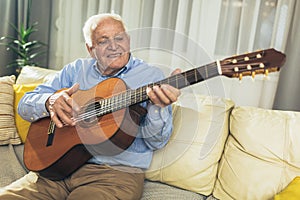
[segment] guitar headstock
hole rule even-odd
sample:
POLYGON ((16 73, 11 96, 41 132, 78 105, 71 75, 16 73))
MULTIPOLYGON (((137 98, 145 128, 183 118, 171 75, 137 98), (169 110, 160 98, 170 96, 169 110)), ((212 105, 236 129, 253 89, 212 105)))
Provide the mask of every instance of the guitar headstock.
POLYGON ((270 48, 272 49, 267 49, 249 53, 244 54, 227 58, 220 61, 220 65, 222 73, 222 75, 229 77, 239 77, 240 80, 244 76, 250 76, 250 74, 253 78, 256 74, 263 74, 267 75, 271 72, 279 71, 284 63, 286 58, 285 54, 275 50, 276 49, 270 48))

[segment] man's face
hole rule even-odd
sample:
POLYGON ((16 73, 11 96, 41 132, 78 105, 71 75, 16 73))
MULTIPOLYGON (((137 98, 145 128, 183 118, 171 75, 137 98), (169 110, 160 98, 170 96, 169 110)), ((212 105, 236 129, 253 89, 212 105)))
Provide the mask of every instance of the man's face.
POLYGON ((97 27, 94 31, 92 35, 92 47, 87 47, 92 57, 98 60, 98 66, 103 75, 113 75, 128 63, 129 58, 130 48, 130 41, 129 36, 125 32, 124 28, 120 22, 114 19, 110 18, 106 18, 99 23, 97 27))

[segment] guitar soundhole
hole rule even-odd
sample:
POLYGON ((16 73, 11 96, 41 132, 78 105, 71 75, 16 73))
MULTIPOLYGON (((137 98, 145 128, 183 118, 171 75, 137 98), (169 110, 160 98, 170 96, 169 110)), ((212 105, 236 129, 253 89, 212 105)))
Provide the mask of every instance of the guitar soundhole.
POLYGON ((87 127, 93 125, 98 122, 100 116, 101 108, 101 104, 98 102, 94 102, 92 103, 87 105, 87 106, 83 113, 80 114, 80 118, 82 119, 80 123, 81 126, 87 127))

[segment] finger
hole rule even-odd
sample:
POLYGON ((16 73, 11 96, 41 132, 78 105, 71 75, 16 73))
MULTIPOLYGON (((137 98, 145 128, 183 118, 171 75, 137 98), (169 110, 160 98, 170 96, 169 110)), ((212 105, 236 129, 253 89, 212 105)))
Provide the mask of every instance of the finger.
POLYGON ((72 101, 72 100, 67 94, 62 92, 58 97, 53 96, 54 99, 55 97, 55 100, 49 107, 52 120, 60 127, 61 127, 61 124, 68 124, 73 125, 74 123, 72 119, 71 118, 73 115, 74 110, 72 108, 67 102, 68 101, 72 101))
POLYGON ((70 96, 79 90, 79 85, 80 87, 79 83, 75 83, 72 87, 68 88, 66 91, 68 94, 70 96))
POLYGON ((182 71, 180 68, 176 68, 171 74, 172 75, 180 74, 182 71))
POLYGON ((63 123, 62 123, 54 110, 54 107, 53 109, 52 105, 49 106, 49 111, 51 119, 56 125, 56 126, 60 128, 63 127, 63 123))
POLYGON ((169 104, 171 103, 170 99, 167 97, 159 86, 154 86, 152 89, 152 93, 149 94, 151 94, 150 98, 152 101, 154 103, 159 106, 164 107, 169 104))
POLYGON ((149 98, 153 104, 161 106, 158 104, 161 104, 160 100, 156 94, 155 93, 153 89, 153 88, 148 87, 146 91, 147 94, 149 98))
POLYGON ((63 102, 61 104, 63 109, 67 112, 71 114, 74 112, 76 113, 79 112, 80 108, 78 104, 74 101, 75 100, 66 93, 68 92, 66 92, 61 95, 62 97, 61 101, 63 102))
POLYGON ((166 97, 169 99, 171 103, 175 102, 175 100, 176 102, 181 93, 180 90, 169 85, 163 85, 162 84, 161 89, 166 97))
POLYGON ((62 111, 62 110, 58 110, 60 111, 56 111, 58 112, 56 113, 59 117, 60 122, 64 125, 71 125, 71 126, 75 125, 75 123, 70 115, 68 115, 68 113, 62 111))
POLYGON ((75 125, 75 123, 72 118, 73 114, 71 113, 69 113, 62 108, 61 109, 57 109, 55 113, 58 117, 58 118, 62 124, 67 125, 75 125))
POLYGON ((66 101, 70 107, 77 112, 81 109, 80 108, 78 104, 71 98, 72 94, 76 93, 79 89, 79 84, 77 83, 75 83, 72 87, 66 90, 66 92, 68 95, 69 96, 65 96, 66 100, 66 101))

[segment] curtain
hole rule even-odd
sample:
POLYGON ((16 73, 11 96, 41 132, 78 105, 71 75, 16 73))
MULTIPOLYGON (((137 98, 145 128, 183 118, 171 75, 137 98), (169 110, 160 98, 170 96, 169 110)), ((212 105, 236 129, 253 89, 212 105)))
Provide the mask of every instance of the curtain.
POLYGON ((300 2, 297 0, 295 7, 295 13, 293 16, 293 22, 289 34, 287 42, 287 50, 286 48, 287 59, 286 63, 282 69, 280 76, 278 88, 275 99, 274 105, 274 109, 287 110, 300 111, 300 77, 299 79, 300 73, 300 56, 299 58, 300 52, 300 39, 299 35, 300 31, 300 20, 299 22, 300 14, 300 2))
MULTIPOLYGON (((0 37, 8 35, 13 35, 15 34, 13 30, 10 26, 9 24, 10 22, 14 23, 17 21, 17 17, 15 14, 16 5, 16 1, 10 0, 4 1, 6 0, 1 0, 0 3, 0 16, 1 22, 0 37)), ((6 65, 10 63, 13 58, 14 60, 14 56, 11 52, 7 51, 5 46, 0 45, 0 61, 1 59, 0 68, 0 76, 7 75, 11 74, 13 72, 12 69, 6 68, 6 65)))
MULTIPOLYGON (((38 40, 45 43, 45 44, 49 44, 49 27, 51 19, 51 1, 45 0, 32 0, 32 4, 30 21, 26 21, 26 17, 28 5, 28 0, 0 0, 0 16, 2 20, 0 22, 1 27, 0 32, 0 37, 5 36, 11 36, 15 37, 18 35, 10 25, 12 22, 16 27, 20 27, 21 24, 24 24, 38 22, 38 24, 36 27, 38 31, 32 34, 30 39, 34 40, 38 40)), ((12 69, 4 67, 8 64, 11 63, 13 59, 16 59, 16 55, 9 51, 7 51, 5 46, 0 45, 0 57, 1 62, 0 71, 1 75, 7 75, 13 73, 12 69)), ((37 59, 37 61, 40 65, 45 67, 48 66, 48 56, 37 59)))

